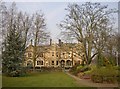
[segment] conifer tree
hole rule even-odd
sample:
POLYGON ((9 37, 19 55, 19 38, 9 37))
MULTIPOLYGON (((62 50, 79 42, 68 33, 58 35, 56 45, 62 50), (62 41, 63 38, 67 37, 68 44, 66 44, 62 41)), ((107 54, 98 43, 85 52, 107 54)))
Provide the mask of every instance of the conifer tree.
POLYGON ((3 63, 2 61, 3 68, 3 72, 9 76, 16 77, 16 76, 20 76, 22 72, 22 66, 21 62, 22 64, 23 54, 23 48, 24 50, 23 45, 23 43, 21 35, 21 33, 17 31, 16 26, 14 23, 10 28, 6 38, 3 44, 4 46, 3 53, 2 51, 2 55, 3 63))

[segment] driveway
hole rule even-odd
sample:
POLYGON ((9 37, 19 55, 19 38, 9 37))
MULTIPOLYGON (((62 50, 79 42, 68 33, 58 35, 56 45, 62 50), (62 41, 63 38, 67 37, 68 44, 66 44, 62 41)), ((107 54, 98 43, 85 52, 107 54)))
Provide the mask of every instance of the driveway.
POLYGON ((74 79, 78 81, 78 83, 85 85, 89 87, 98 87, 98 89, 105 89, 103 88, 108 89, 113 89, 114 87, 118 87, 118 84, 114 84, 100 83, 93 83, 90 79, 84 80, 86 79, 81 79, 67 72, 66 73, 70 76, 74 78, 74 79))

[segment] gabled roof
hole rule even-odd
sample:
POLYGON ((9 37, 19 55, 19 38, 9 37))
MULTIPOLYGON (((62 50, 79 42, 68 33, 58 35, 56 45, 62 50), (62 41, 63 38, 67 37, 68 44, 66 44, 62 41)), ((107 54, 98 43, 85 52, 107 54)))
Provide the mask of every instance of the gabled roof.
MULTIPOLYGON (((60 49, 64 51, 70 51, 72 48, 77 50, 81 49, 81 44, 77 43, 63 43, 63 41, 61 45, 57 44, 47 45, 49 44, 43 45, 41 45, 37 46, 37 51, 41 52, 45 52, 49 50, 52 50, 53 46, 54 48, 55 46, 56 50, 60 49)), ((29 45, 26 49, 33 47, 35 47, 33 45, 29 45)))

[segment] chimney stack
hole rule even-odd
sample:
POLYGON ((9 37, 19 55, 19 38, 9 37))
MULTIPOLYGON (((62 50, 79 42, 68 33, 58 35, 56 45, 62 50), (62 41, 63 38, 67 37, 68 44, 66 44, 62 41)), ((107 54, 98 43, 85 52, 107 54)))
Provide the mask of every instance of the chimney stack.
POLYGON ((31 40, 31 46, 32 44, 32 38, 31 40))
POLYGON ((50 39, 50 45, 52 45, 52 39, 50 39))
POLYGON ((61 39, 59 39, 59 46, 61 46, 62 42, 61 43, 61 39))

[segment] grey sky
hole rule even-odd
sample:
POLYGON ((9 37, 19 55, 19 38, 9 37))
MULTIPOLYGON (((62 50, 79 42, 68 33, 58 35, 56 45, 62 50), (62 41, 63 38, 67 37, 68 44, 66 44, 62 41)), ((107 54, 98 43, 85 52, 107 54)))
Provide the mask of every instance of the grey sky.
MULTIPOLYGON (((47 29, 51 34, 52 39, 55 41, 57 41, 57 40, 60 36, 60 29, 56 26, 58 25, 55 25, 60 23, 60 21, 64 20, 65 16, 67 13, 67 11, 65 9, 69 3, 74 3, 72 2, 16 2, 16 4, 18 8, 18 10, 20 10, 28 13, 31 14, 37 11, 42 10, 42 11, 45 15, 47 25, 47 29)), ((118 3, 116 2, 101 2, 101 4, 108 5, 108 8, 116 8, 117 10, 118 6, 118 3)), ((118 23, 117 22, 118 17, 117 19, 117 14, 115 15, 116 19, 116 28, 118 23)), ((11 5, 9 4, 12 4, 7 2, 7 6, 11 5)), ((78 2, 78 4, 84 3, 82 2, 78 2)))

